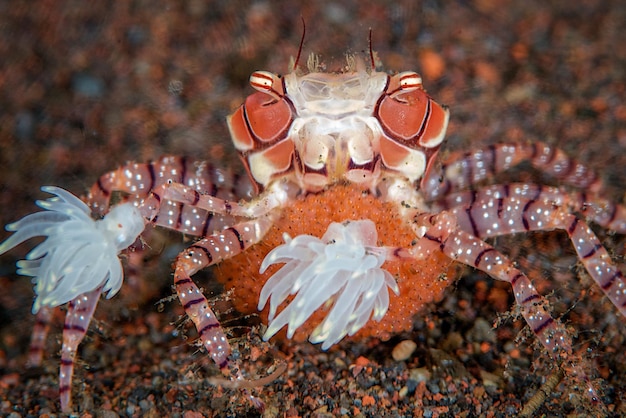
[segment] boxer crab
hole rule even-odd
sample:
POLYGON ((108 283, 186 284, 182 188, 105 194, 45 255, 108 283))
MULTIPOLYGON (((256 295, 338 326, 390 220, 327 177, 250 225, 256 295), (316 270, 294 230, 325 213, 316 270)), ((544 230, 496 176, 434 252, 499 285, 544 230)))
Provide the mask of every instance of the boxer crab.
MULTIPOLYGON (((567 232, 584 267, 622 314, 626 315, 626 284, 622 274, 585 221, 589 220, 617 233, 626 233, 626 209, 600 197, 601 183, 594 173, 553 146, 544 143, 502 144, 453 155, 438 164, 436 158, 447 128, 448 110, 429 97, 417 72, 388 75, 351 58, 345 73, 321 73, 312 59, 307 74, 297 69, 283 77, 264 71, 253 72, 249 82, 256 91, 227 119, 231 135, 255 190, 250 200, 238 200, 246 183, 232 184, 232 178, 208 164, 178 157, 164 157, 155 162, 128 164, 101 176, 83 201, 56 186, 41 189, 56 196, 37 204, 44 209, 7 226, 14 234, 0 245, 0 254, 37 235, 48 238, 18 263, 18 273, 33 277, 36 295, 33 310, 39 318, 33 337, 31 363, 40 363, 50 309, 68 303, 63 336, 59 384, 62 410, 70 410, 72 377, 76 351, 85 334, 101 294, 111 297, 120 289, 124 275, 117 255, 130 246, 148 225, 156 225, 199 238, 175 259, 174 287, 187 314, 195 325, 205 349, 226 376, 231 376, 230 345, 206 298, 191 278, 195 272, 255 248, 262 252, 263 262, 252 267, 269 277, 255 295, 259 311, 268 306, 266 340, 286 326, 289 338, 311 321, 310 340, 327 348, 365 328, 373 320, 386 333, 399 328, 385 321, 397 300, 427 282, 442 282, 452 259, 510 283, 525 320, 543 345, 560 364, 574 363, 570 337, 563 325, 549 314, 548 304, 524 273, 483 239, 521 232, 560 229, 567 232), (564 184, 587 192, 521 183, 468 188, 525 160, 564 184), (312 202, 342 206, 326 213, 322 208, 302 219, 312 202), (431 269, 422 276, 389 265, 431 269), (285 242, 270 245, 265 240, 272 230, 285 242), (110 200, 113 193, 123 195, 123 202, 110 209, 110 200), (381 213, 393 216, 393 220, 380 220, 381 213)), ((585 379, 583 370, 573 365, 570 369, 585 379)), ((421 306, 406 303, 412 314, 421 306)))

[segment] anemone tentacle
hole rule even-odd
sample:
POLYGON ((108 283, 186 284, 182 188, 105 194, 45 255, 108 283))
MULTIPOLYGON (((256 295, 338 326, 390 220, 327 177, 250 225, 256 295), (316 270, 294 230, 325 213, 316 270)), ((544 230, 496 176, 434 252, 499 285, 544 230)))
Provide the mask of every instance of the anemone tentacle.
POLYGON ((369 319, 380 320, 387 311, 389 303, 388 288, 398 295, 399 289, 392 275, 381 267, 388 257, 385 248, 376 246, 377 234, 374 223, 370 219, 331 224, 322 239, 308 235, 301 235, 294 238, 284 235, 285 242, 268 253, 261 266, 261 274, 272 264, 285 263, 265 284, 260 295, 258 307, 261 311, 269 301, 269 324, 263 339, 269 339, 283 327, 287 325, 287 335, 290 339, 297 329, 318 309, 330 300, 333 304, 324 320, 316 328, 308 339, 314 343, 322 343, 322 349, 327 349, 347 335, 354 335, 369 319), (276 316, 278 308, 291 295, 295 295, 294 299, 276 316))

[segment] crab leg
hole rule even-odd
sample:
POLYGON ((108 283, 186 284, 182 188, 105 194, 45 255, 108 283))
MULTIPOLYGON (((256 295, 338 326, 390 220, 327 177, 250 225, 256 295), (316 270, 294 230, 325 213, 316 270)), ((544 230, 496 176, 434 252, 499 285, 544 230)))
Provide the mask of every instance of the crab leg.
POLYGON ((194 189, 178 183, 168 183, 162 185, 152 192, 159 199, 165 199, 183 204, 194 208, 198 208, 213 213, 240 217, 255 218, 260 217, 268 213, 273 209, 281 206, 288 200, 288 192, 282 189, 282 185, 275 188, 274 193, 269 193, 265 197, 254 200, 245 204, 241 204, 225 200, 201 193, 194 189))
POLYGON ((111 195, 115 192, 123 192, 131 195, 131 199, 142 199, 148 196, 153 189, 167 182, 180 183, 199 191, 225 199, 233 199, 237 197, 248 197, 251 193, 251 184, 246 178, 242 178, 230 171, 218 169, 206 162, 189 159, 177 156, 165 156, 156 161, 145 163, 130 163, 120 167, 101 176, 91 188, 86 200, 90 205, 93 212, 102 215, 108 211, 111 195))
POLYGON ((36 367, 40 366, 42 362, 45 343, 49 330, 54 308, 43 306, 36 315, 33 329, 29 346, 29 353, 27 363, 28 367, 36 367))
POLYGON ((578 377, 588 385, 587 394, 595 401, 599 398, 582 367, 574 362, 571 337, 561 322, 551 316, 545 307, 549 305, 546 299, 539 294, 527 276, 515 267, 513 263, 493 247, 477 237, 457 228, 454 214, 445 212, 439 215, 416 217, 416 221, 422 224, 426 221, 433 224, 424 235, 409 251, 418 259, 427 257, 431 252, 438 249, 452 259, 473 267, 486 273, 493 278, 510 283, 516 300, 528 325, 551 356, 570 371, 573 375, 578 377))
POLYGON ((174 284, 179 298, 188 316, 194 323, 204 346, 214 361, 226 376, 230 375, 228 357, 230 353, 230 346, 220 325, 203 294, 191 278, 193 274, 202 269, 238 254, 261 240, 273 223, 273 217, 268 215, 259 219, 245 222, 203 239, 195 243, 181 253, 177 258, 175 263, 174 284))
MULTIPOLYGON (((161 186, 145 199, 139 206, 154 225, 161 226, 165 228, 178 231, 193 236, 204 237, 237 223, 242 220, 241 217, 232 216, 224 211, 216 207, 214 211, 209 211, 199 208, 187 203, 164 198, 161 195, 163 191, 161 186)), ((210 196, 213 202, 216 202, 216 206, 228 205, 228 201, 210 196)))
POLYGON ((121 192, 127 195, 124 199, 134 201, 138 205, 146 206, 145 200, 150 199, 155 191, 158 196, 158 202, 152 202, 157 208, 157 214, 151 217, 154 224, 195 236, 206 236, 236 223, 240 220, 227 214, 224 206, 227 202, 252 195, 252 186, 249 179, 240 177, 231 171, 219 169, 206 162, 189 159, 177 156, 165 156, 156 161, 147 163, 130 163, 101 176, 88 193, 86 200, 95 214, 103 215, 108 211, 111 197, 114 192, 121 192), (164 186, 173 184, 189 188, 215 200, 215 207, 208 211, 184 204, 184 201, 168 201, 157 190, 162 190, 164 186))
POLYGON ((581 261, 591 276, 622 314, 626 317, 626 281, 623 274, 611 260, 609 255, 589 226, 583 221, 563 208, 544 201, 510 198, 501 198, 478 202, 471 206, 455 208, 451 212, 455 214, 461 228, 477 237, 483 238, 520 232, 561 229, 567 232, 581 261))
POLYGON ((98 302, 101 292, 101 288, 80 295, 69 303, 64 326, 63 335, 63 342, 61 352, 61 361, 59 378, 59 388, 61 407, 62 411, 66 412, 70 411, 71 403, 71 393, 74 362, 78 346, 83 339, 87 330, 98 302))
POLYGON ((619 233, 626 233, 626 206, 617 204, 605 199, 582 192, 568 192, 562 189, 534 184, 512 183, 513 184, 487 186, 478 190, 463 191, 451 194, 438 202, 441 210, 471 206, 479 203, 475 202, 486 202, 497 199, 512 198, 546 202, 546 204, 566 207, 572 212, 579 212, 592 221, 606 228, 619 233))
POLYGON ((548 174, 565 183, 579 188, 583 188, 595 193, 602 189, 602 183, 593 170, 587 166, 570 157, 560 149, 542 142, 534 142, 526 144, 497 144, 473 152, 453 154, 444 162, 439 170, 431 170, 422 181, 421 188, 429 200, 436 200, 454 191, 465 189, 474 184, 511 168, 527 160, 537 169, 548 174))

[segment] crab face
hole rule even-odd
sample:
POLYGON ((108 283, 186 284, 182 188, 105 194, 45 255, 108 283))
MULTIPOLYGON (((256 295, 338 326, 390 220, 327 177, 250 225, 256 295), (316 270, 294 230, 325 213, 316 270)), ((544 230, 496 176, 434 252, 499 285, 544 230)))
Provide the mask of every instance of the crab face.
POLYGON ((234 144, 259 191, 264 190, 273 181, 284 178, 294 182, 304 191, 316 192, 343 179, 374 190, 383 172, 392 173, 414 183, 423 176, 432 162, 444 138, 449 116, 448 110, 431 99, 423 89, 420 76, 414 72, 405 72, 391 76, 380 72, 360 70, 342 74, 332 74, 312 72, 303 76, 293 72, 284 77, 262 71, 254 72, 250 79, 252 85, 258 92, 248 97, 243 105, 227 119, 234 144))

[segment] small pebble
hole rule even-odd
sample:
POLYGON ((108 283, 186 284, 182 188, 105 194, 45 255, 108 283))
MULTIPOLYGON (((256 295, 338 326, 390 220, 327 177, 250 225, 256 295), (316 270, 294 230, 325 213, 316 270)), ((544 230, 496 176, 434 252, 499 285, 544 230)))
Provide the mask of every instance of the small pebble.
POLYGON ((79 94, 88 98, 101 98, 104 93, 105 89, 105 84, 103 80, 95 76, 85 73, 79 73, 73 76, 72 83, 72 87, 75 93, 79 94))
POLYGON ((410 357, 416 349, 418 345, 414 341, 410 340, 403 340, 395 346, 392 352, 392 356, 394 360, 398 362, 400 361, 404 361, 410 358, 410 357))
POLYGON ((116 412, 109 410, 100 410, 98 413, 98 418, 119 418, 119 416, 116 412))
POLYGON ((421 368, 415 368, 410 370, 409 373, 410 379, 411 379, 419 383, 419 382, 428 381, 431 377, 431 372, 427 369, 423 367, 421 368))

